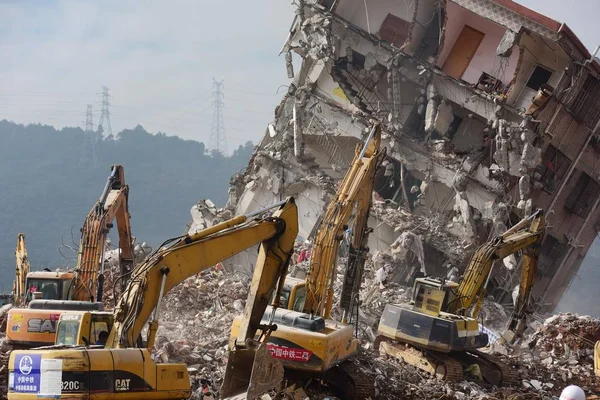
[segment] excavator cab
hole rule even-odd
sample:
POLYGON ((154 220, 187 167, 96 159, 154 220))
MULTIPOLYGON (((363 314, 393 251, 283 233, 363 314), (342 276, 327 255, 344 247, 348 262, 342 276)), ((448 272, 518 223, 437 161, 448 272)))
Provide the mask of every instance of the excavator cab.
POLYGON ((74 345, 87 346, 100 344, 102 332, 109 333, 114 322, 114 315, 110 312, 87 312, 75 311, 73 312, 63 312, 59 319, 56 336, 56 345, 74 345))
MULTIPOLYGON (((283 287, 279 297, 278 307, 290 310, 302 312, 306 299, 307 288, 305 280, 287 276, 283 287)), ((273 296, 271 304, 273 304, 274 297, 273 296)), ((276 292, 272 295, 275 296, 276 292)))
POLYGON ((36 271, 28 273, 26 280, 26 301, 27 303, 33 299, 33 294, 37 292, 42 293, 42 298, 48 300, 69 300, 70 298, 71 286, 73 282, 73 274, 69 272, 36 271))
POLYGON ((456 298, 456 290, 459 286, 458 283, 452 282, 430 277, 424 277, 415 279, 413 290, 413 298, 412 303, 414 311, 420 311, 429 315, 438 316, 443 310, 447 309, 449 304, 453 302, 456 298))

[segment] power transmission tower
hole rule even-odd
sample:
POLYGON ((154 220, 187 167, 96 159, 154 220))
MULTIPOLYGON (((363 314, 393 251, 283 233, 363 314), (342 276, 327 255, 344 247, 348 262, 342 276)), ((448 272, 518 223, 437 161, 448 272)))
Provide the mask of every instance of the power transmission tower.
POLYGON ((102 89, 101 114, 98 126, 98 131, 104 136, 112 136, 112 129, 110 120, 109 99, 109 92, 108 94, 109 89, 105 86, 103 86, 102 89))
POLYGON ((87 104, 87 107, 84 136, 84 141, 82 149, 80 156, 79 165, 82 166, 90 166, 95 167, 97 162, 97 157, 95 149, 97 137, 97 133, 93 129, 93 118, 92 105, 87 104))
POLYGON ((87 106, 86 119, 86 124, 85 131, 88 132, 92 132, 93 130, 93 120, 92 105, 88 104, 87 106))
POLYGON ((213 78, 213 117, 209 145, 210 150, 216 150, 224 156, 227 156, 227 142, 225 134, 225 129, 223 112, 224 106, 223 100, 224 96, 223 91, 223 79, 219 82, 213 78))

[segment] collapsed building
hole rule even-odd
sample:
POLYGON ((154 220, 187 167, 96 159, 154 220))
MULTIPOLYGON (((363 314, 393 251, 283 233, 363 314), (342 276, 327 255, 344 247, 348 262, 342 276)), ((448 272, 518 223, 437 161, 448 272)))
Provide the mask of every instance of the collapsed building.
MULTIPOLYGON (((599 229, 600 136, 597 131, 600 114, 600 64, 567 26, 509 0, 415 0, 410 2, 341 0, 296 1, 296 14, 282 49, 289 78, 293 78, 246 170, 232 178, 227 209, 229 213, 250 213, 291 195, 296 197, 299 208, 301 240, 309 241, 319 219, 351 161, 357 144, 366 136, 371 119, 382 121, 387 154, 376 176, 369 246, 372 252, 396 250, 409 272, 395 276, 408 285, 418 272, 442 277, 463 268, 477 245, 499 233, 539 207, 546 211, 549 228, 541 246, 537 280, 532 295, 539 312, 552 311, 573 277, 599 229), (293 53, 301 57, 300 67, 295 69, 293 53)), ((510 306, 519 275, 519 261, 509 257, 494 268, 487 290, 498 302, 510 306)), ((256 255, 246 252, 229 261, 226 267, 238 271, 251 267, 256 255)), ((206 204, 193 212, 209 224, 215 215, 206 204)))

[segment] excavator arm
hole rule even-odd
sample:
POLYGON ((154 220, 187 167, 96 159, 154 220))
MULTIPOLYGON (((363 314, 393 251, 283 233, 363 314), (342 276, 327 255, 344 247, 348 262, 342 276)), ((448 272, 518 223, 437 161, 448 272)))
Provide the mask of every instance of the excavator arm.
POLYGON ((17 244, 15 252, 16 260, 16 267, 15 280, 13 286, 13 293, 14 301, 16 306, 22 305, 25 301, 26 293, 26 281, 27 275, 30 271, 30 264, 28 258, 25 240, 25 235, 22 233, 18 233, 17 244))
POLYGON ((543 237, 545 225, 543 211, 538 209, 534 214, 522 220, 503 234, 479 247, 473 256, 457 289, 456 298, 448 307, 450 313, 466 315, 471 306, 475 305, 470 316, 476 319, 486 292, 486 285, 490 275, 493 263, 519 251, 526 249, 523 263, 519 296, 515 313, 517 319, 522 318, 531 290, 536 269, 538 254, 537 248, 543 237))
MULTIPOLYGON (((526 328, 526 319, 529 312, 529 301, 537 268, 540 250, 539 245, 527 246, 524 251, 519 289, 514 311, 508 324, 506 332, 504 332, 501 340, 511 343, 522 336, 526 328)), ((538 215, 534 215, 529 229, 533 232, 543 232, 545 227, 545 223, 541 210, 538 215)), ((541 236, 536 242, 538 245, 541 241, 541 236)))
MULTIPOLYGON (((366 225, 372 192, 373 178, 382 155, 379 149, 381 140, 381 130, 380 123, 375 123, 364 145, 357 147, 354 161, 339 186, 335 197, 326 210, 316 236, 309 265, 309 271, 307 281, 307 296, 303 312, 319 315, 329 319, 333 301, 333 285, 336 274, 337 259, 339 243, 342 238, 344 228, 348 223, 355 205, 359 202, 359 208, 355 220, 355 228, 359 232, 354 238, 353 248, 356 252, 364 245, 363 236, 366 225)), ((356 280, 358 264, 354 263, 350 272, 348 290, 344 295, 348 309, 350 306, 351 292, 356 280)))
POLYGON ((238 216, 193 234, 176 238, 167 242, 135 268, 115 311, 115 321, 107 342, 108 348, 125 348, 140 347, 141 330, 151 317, 146 346, 152 348, 158 326, 161 300, 172 288, 188 278, 248 248, 260 243, 259 254, 256 268, 244 316, 244 338, 252 338, 259 326, 262 316, 279 278, 284 276, 288 261, 293 249, 294 240, 298 231, 297 208, 293 198, 289 198, 278 204, 278 210, 270 217, 259 219, 252 219, 257 213, 238 216))
MULTIPOLYGON (((346 270, 344 276, 344 281, 340 296, 340 307, 343 313, 343 322, 347 323, 355 308, 358 294, 360 290, 364 265, 369 249, 367 245, 369 234, 372 230, 367 226, 368 222, 372 200, 373 193, 374 177, 379 163, 383 158, 385 154, 385 148, 377 157, 377 163, 375 167, 370 169, 361 183, 359 192, 356 198, 356 212, 352 229, 352 240, 350 244, 346 270)), ((377 149, 379 147, 379 143, 374 143, 377 149)), ((377 133, 376 141, 380 134, 377 133)))
POLYGON ((102 194, 88 214, 81 230, 81 236, 73 297, 74 300, 87 301, 102 301, 104 276, 103 271, 105 245, 107 234, 112 226, 112 221, 116 218, 119 236, 120 260, 120 269, 121 291, 126 283, 126 278, 131 272, 134 260, 133 249, 133 240, 131 232, 130 217, 128 206, 128 187, 125 183, 124 168, 119 165, 113 165, 102 194))

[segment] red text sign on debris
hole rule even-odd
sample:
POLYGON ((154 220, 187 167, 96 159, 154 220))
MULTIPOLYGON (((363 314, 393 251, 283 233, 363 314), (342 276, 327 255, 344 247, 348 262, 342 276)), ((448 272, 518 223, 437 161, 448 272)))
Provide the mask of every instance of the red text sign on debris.
POLYGON ((291 360, 295 361, 304 362, 308 362, 312 354, 312 351, 300 349, 284 347, 268 343, 267 346, 270 353, 274 358, 291 360))

